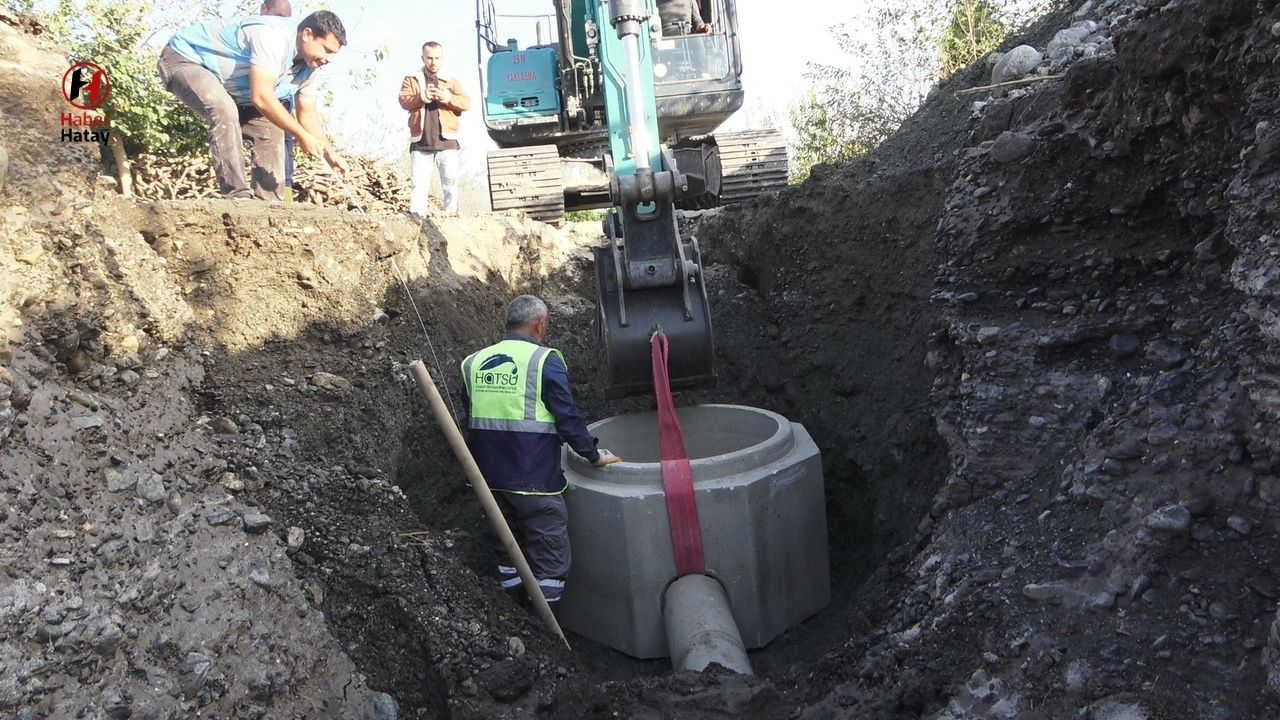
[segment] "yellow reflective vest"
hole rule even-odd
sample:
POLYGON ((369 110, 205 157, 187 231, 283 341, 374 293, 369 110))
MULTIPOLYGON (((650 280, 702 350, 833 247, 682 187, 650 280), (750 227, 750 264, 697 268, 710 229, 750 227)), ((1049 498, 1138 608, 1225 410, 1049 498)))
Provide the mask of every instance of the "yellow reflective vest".
POLYGON ((556 353, 563 363, 563 355, 557 350, 524 340, 508 339, 469 355, 460 366, 470 402, 468 442, 479 466, 492 489, 525 494, 557 494, 563 491, 565 483, 560 467, 560 441, 554 416, 542 399, 543 367, 551 353, 556 353))

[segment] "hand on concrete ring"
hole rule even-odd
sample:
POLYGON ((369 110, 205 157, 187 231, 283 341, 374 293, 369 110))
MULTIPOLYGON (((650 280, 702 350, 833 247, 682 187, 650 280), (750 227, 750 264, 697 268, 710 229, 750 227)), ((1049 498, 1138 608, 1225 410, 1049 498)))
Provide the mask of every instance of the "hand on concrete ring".
POLYGON ((622 462, 621 458, 606 449, 597 449, 599 458, 592 464, 597 467, 604 467, 611 464, 622 462))

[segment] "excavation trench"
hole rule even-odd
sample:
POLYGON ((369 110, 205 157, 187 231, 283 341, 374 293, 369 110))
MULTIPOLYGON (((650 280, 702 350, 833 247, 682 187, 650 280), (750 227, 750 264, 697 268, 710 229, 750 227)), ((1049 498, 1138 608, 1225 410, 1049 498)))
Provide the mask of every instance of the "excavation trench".
MULTIPOLYGON (((600 387, 589 254, 595 228, 556 231, 534 222, 465 217, 421 227, 342 213, 197 203, 112 209, 113 241, 137 278, 134 292, 158 311, 150 322, 205 370, 192 392, 204 427, 216 427, 197 473, 271 518, 276 541, 288 558, 279 569, 373 688, 393 695, 403 709, 437 717, 492 717, 490 705, 613 707, 608 683, 680 697, 659 629, 645 632, 660 649, 631 652, 570 627, 571 654, 498 589, 484 520, 459 467, 407 372, 409 362, 424 359, 458 410, 459 362, 469 353, 500 338, 503 308, 513 294, 529 291, 548 299, 554 319, 550 344, 564 351, 584 415, 609 422, 649 409, 645 398, 606 402, 600 387), (390 267, 392 257, 408 281, 407 294, 390 267)), ((678 407, 728 405, 749 407, 752 419, 731 418, 739 444, 719 444, 692 419, 688 423, 696 470, 704 458, 754 453, 788 421, 801 424, 816 449, 802 464, 817 466, 801 501, 788 506, 752 496, 760 489, 727 492, 742 509, 708 529, 722 546, 749 539, 761 557, 785 548, 810 560, 783 559, 813 579, 829 575, 829 604, 821 587, 792 595, 803 599, 774 617, 750 621, 732 571, 709 567, 739 625, 756 683, 801 675, 835 646, 872 631, 893 587, 870 579, 892 550, 911 540, 948 468, 929 412, 923 336, 931 319, 922 300, 903 300, 901 275, 883 288, 869 282, 859 297, 803 296, 780 289, 793 269, 768 253, 751 253, 733 243, 747 236, 728 214, 698 228, 700 242, 716 255, 705 272, 716 330, 718 385, 677 396, 678 407), (899 310, 835 327, 811 308, 892 299, 899 310), (793 514, 780 523, 767 512, 785 506, 793 514), (816 561, 820 544, 833 549, 825 563, 816 561), (794 543, 797 528, 810 534, 805 543, 794 543)), ((652 450, 632 443, 642 434, 627 429, 612 443, 638 464, 654 465, 652 450)), ((71 336, 79 324, 103 319, 67 317, 48 321, 47 337, 71 336)), ((654 618, 670 575, 659 574, 642 597, 654 618)), ((746 466, 760 470, 777 461, 758 453, 746 466)), ((780 564, 773 558, 750 571, 763 578, 780 564)), ((589 540, 577 552, 587 568, 589 540)))
MULTIPOLYGON (((716 337, 720 380, 714 389, 677 396, 693 466, 702 526, 708 540, 708 575, 724 593, 752 670, 766 678, 793 671, 822 656, 835 636, 845 642, 851 606, 884 588, 863 588, 890 550, 910 540, 948 469, 926 409, 927 386, 897 383, 890 405, 879 394, 798 406, 796 392, 782 392, 769 377, 781 376, 819 391, 824 380, 792 373, 784 356, 771 349, 770 328, 786 310, 737 280, 740 270, 723 265, 710 272, 713 308, 726 319, 716 337), (887 409, 895 432, 889 447, 850 448, 844 439, 861 428, 867 437, 886 437, 872 414, 887 409), (865 456, 885 473, 876 475, 858 461, 865 456), (791 415, 805 416, 807 423, 792 422, 791 415)), ((555 315, 553 344, 565 351, 581 407, 601 441, 629 462, 598 472, 567 452, 564 462, 571 485, 568 495, 575 563, 561 616, 579 661, 596 682, 660 676, 672 670, 663 596, 676 577, 658 467, 656 420, 642 397, 614 403, 604 400, 599 387, 589 276, 561 271, 523 288, 477 288, 489 305, 490 324, 477 326, 473 346, 456 349, 464 353, 498 338, 502 299, 517 291, 539 292, 550 300, 555 315)), ((457 539, 450 551, 468 567, 471 582, 493 594, 499 605, 489 538, 475 501, 433 420, 414 408, 390 472, 425 525, 457 539)), ((860 369, 865 376, 904 374, 896 363, 920 338, 879 333, 865 336, 849 352, 884 364, 860 369)), ((457 402, 456 363, 442 363, 438 375, 453 383, 457 402)), ((386 302, 401 312, 411 311, 393 287, 386 302)), ((415 327, 394 344, 421 344, 415 327)), ((716 246, 714 229, 701 241, 716 246)))
MULTIPOLYGON (((110 517, 94 518, 94 528, 135 528, 109 540, 111 570, 134 587, 155 589, 129 613, 165 612, 156 636, 141 643, 129 660, 159 678, 180 663, 213 668, 184 703, 229 706, 236 692, 276 699, 305 683, 339 689, 349 666, 372 689, 394 697, 403 712, 435 717, 495 717, 509 704, 568 716, 627 705, 636 693, 685 698, 689 682, 722 697, 719 674, 672 673, 665 649, 629 654, 582 632, 571 632, 572 654, 497 588, 484 518, 406 368, 424 359, 457 408, 459 363, 467 354, 500 338, 505 303, 517 292, 533 292, 549 301, 554 319, 550 344, 564 351, 583 414, 596 421, 648 410, 648 400, 606 401, 600 388, 589 249, 597 232, 484 216, 415 225, 337 211, 204 201, 144 204, 112 200, 93 207, 94 221, 53 226, 32 274, 28 288, 67 288, 68 298, 34 301, 24 317, 47 368, 18 355, 19 370, 103 395, 97 411, 66 401, 72 412, 122 413, 89 453, 58 450, 86 463, 68 497, 100 498, 110 517), (122 481, 161 479, 176 496, 171 509, 119 501, 122 481), (234 599, 254 603, 253 622, 230 625, 216 646, 198 639, 224 622, 234 599), (99 370, 88 380, 73 376, 80 365, 99 370), (185 565, 192 556, 209 560, 194 573, 185 565), (392 269, 392 258, 408 282, 407 294, 392 269), (265 643, 279 648, 269 659, 257 649, 265 643), (151 408, 168 408, 160 424, 151 408)), ((751 538, 760 557, 787 547, 813 559, 824 540, 833 550, 826 563, 809 562, 808 577, 829 573, 829 605, 815 588, 797 606, 753 622, 731 570, 708 566, 739 626, 754 676, 743 686, 753 693, 786 677, 801 677, 832 648, 875 628, 864 608, 883 608, 895 588, 866 583, 891 550, 910 540, 946 470, 929 411, 920 304, 893 295, 904 311, 834 327, 811 312, 836 300, 781 291, 792 266, 732 244, 748 235, 726 215, 699 231, 703 246, 717 254, 705 271, 716 328, 718 385, 679 395, 678 407, 733 405, 802 424, 817 449, 804 462, 822 469, 804 476, 809 488, 783 526, 752 514, 788 506, 751 497, 758 489, 726 492, 743 510, 709 527, 707 540, 751 538), (797 527, 813 534, 806 546, 791 541, 797 527)), ((782 423, 732 420, 745 445, 716 445, 691 417, 688 423, 695 461, 747 451, 775 435, 782 423)), ((639 464, 652 456, 625 431, 615 445, 639 464)), ((43 449, 23 455, 23 472, 42 475, 43 449)), ((779 564, 771 559, 750 571, 763 578, 779 564)), ((61 409, 38 423, 71 423, 61 409)), ((759 469, 774 463, 762 455, 747 465, 759 469)), ((651 580, 660 594, 671 576, 651 580)), ((650 617, 662 607, 649 592, 650 617)))

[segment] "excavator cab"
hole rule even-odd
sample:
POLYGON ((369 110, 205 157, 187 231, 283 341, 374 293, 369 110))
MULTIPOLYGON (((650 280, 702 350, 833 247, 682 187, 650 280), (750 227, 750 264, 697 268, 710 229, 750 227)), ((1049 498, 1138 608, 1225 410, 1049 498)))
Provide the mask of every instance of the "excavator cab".
MULTIPOLYGON (((664 33, 659 41, 655 43, 654 61, 655 79, 660 96, 677 94, 671 91, 681 85, 687 85, 696 92, 697 87, 708 81, 729 77, 730 66, 725 33, 700 33, 669 35, 664 33)), ((691 109, 679 114, 684 115, 694 115, 691 109)))

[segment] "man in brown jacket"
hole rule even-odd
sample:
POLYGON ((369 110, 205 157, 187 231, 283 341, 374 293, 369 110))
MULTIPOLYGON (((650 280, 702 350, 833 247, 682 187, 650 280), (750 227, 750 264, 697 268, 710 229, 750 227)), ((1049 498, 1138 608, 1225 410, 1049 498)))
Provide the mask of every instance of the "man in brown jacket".
POLYGON ((443 211, 455 215, 458 211, 458 177, 460 169, 458 137, 461 113, 470 108, 470 99, 456 77, 442 73, 443 48, 438 42, 431 41, 424 44, 422 53, 423 67, 403 79, 398 103, 409 112, 410 150, 412 188, 409 212, 422 216, 426 214, 433 171, 439 171, 443 195, 443 211))

